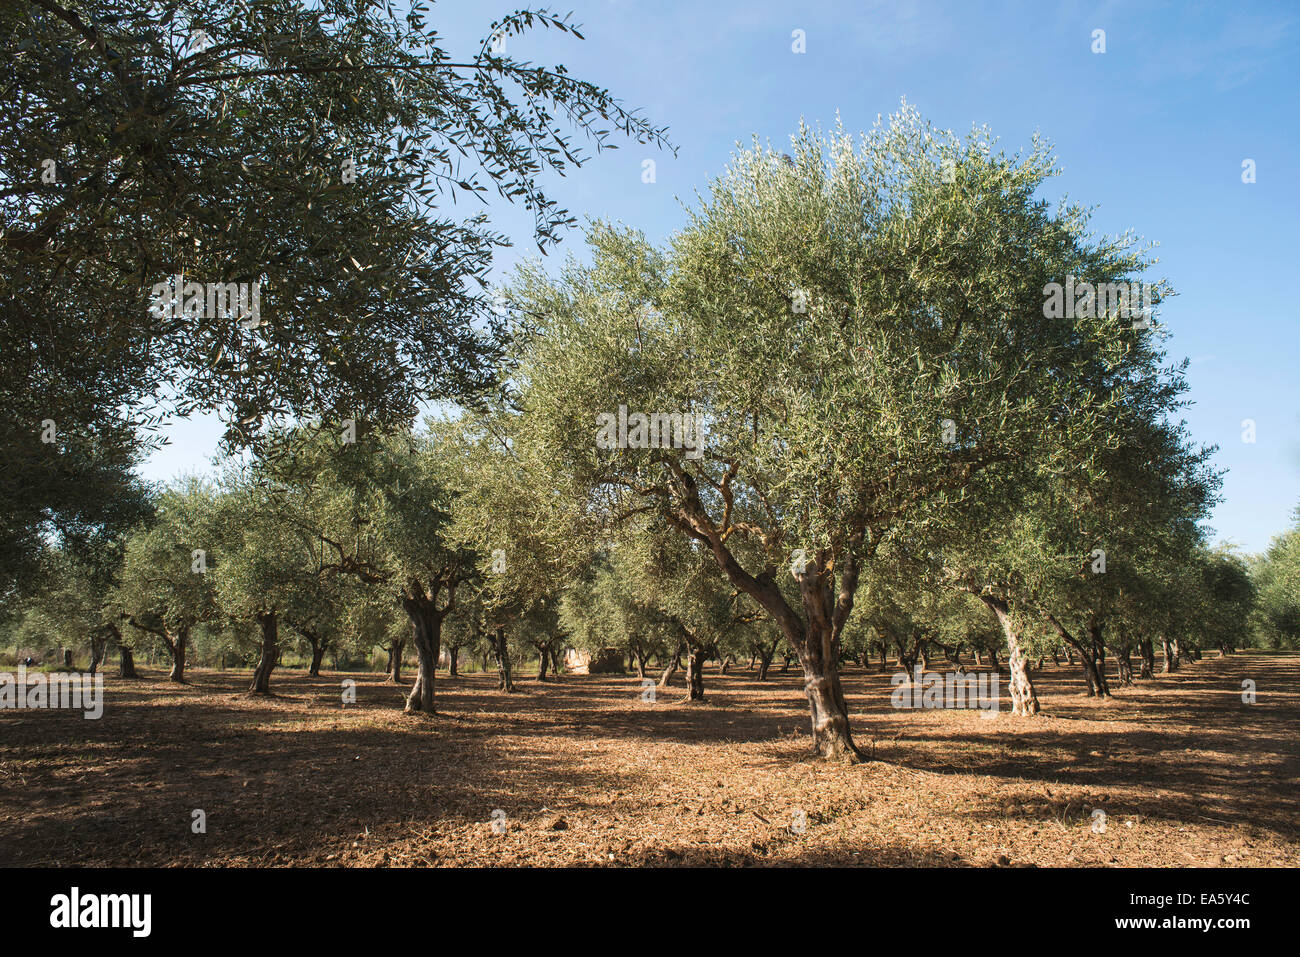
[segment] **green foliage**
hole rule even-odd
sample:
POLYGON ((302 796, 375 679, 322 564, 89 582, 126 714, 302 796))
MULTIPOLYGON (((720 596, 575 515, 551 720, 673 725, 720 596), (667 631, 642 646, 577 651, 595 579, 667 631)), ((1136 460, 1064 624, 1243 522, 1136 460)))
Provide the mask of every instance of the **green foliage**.
POLYGON ((1251 569, 1252 578, 1258 595, 1258 604, 1254 619, 1255 626, 1261 638, 1271 647, 1300 648, 1300 509, 1296 511, 1297 525, 1275 538, 1266 553, 1255 561, 1251 569))
POLYGON ((624 108, 605 90, 569 75, 564 67, 524 63, 498 51, 487 38, 551 29, 582 36, 568 17, 521 9, 487 26, 484 44, 468 62, 455 61, 428 20, 428 6, 329 0, 193 0, 184 4, 151 0, 25 0, 0 6, 0 40, 6 52, 6 81, 0 89, 0 306, 8 320, 0 329, 0 443, 8 474, 0 492, 0 595, 33 573, 31 563, 49 526, 96 520, 142 436, 170 414, 212 409, 223 415, 232 444, 254 440, 265 422, 317 414, 337 423, 352 417, 387 429, 408 424, 422 401, 471 397, 491 381, 500 333, 485 297, 491 255, 507 241, 479 214, 457 212, 455 201, 493 191, 533 212, 538 246, 554 244, 572 219, 539 186, 543 171, 565 172, 585 162, 571 134, 612 149, 615 134, 663 147, 664 132, 624 108), (260 283, 259 320, 202 312, 179 317, 150 311, 156 287, 177 275, 198 283, 260 283), (45 421, 56 423, 61 439, 55 448, 39 439, 45 421))

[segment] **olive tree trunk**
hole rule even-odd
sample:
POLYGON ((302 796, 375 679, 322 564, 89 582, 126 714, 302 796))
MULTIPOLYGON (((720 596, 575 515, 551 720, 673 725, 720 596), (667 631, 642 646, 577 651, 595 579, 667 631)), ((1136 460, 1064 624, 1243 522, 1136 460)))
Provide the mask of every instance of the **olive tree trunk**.
POLYGON ((1012 701, 1012 714, 1018 716, 1028 716, 1040 713, 1040 707, 1028 669, 1028 665, 1011 617, 1008 604, 1000 599, 992 596, 980 595, 980 599, 994 614, 1002 628, 1007 643, 1010 675, 1009 688, 1012 701))
POLYGON ((138 674, 136 670, 133 653, 133 649, 129 646, 124 644, 119 644, 118 647, 120 658, 119 677, 126 678, 138 678, 138 674))
POLYGON ((278 636, 278 614, 273 611, 256 615, 261 631, 262 640, 259 661, 255 669, 250 693, 266 694, 270 692, 269 681, 279 655, 278 636))
POLYGON ((493 653, 498 669, 498 690, 512 692, 516 690, 513 681, 508 643, 504 625, 498 624, 494 632, 493 653))
POLYGON ((679 646, 671 656, 668 665, 664 670, 660 678, 657 686, 661 688, 669 687, 669 683, 681 666, 681 658, 683 647, 679 646))

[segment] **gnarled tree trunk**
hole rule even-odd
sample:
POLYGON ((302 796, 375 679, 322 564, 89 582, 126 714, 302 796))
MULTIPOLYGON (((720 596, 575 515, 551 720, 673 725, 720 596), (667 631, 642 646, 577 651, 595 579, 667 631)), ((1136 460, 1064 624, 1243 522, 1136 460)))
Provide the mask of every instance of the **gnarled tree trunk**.
POLYGON ((412 640, 417 653, 417 675, 415 683, 408 694, 404 709, 405 713, 422 712, 432 714, 435 710, 435 692, 436 670, 439 652, 441 619, 426 602, 413 602, 407 611, 412 623, 412 640))
POLYGON ((250 688, 250 693, 266 694, 270 692, 269 685, 270 677, 279 656, 278 637, 278 616, 275 611, 260 613, 256 617, 260 627, 262 637, 260 657, 254 672, 252 684, 250 688))
POLYGON ((119 677, 126 678, 138 678, 138 674, 134 663, 133 650, 130 646, 119 643, 118 647, 120 658, 119 677))
POLYGON ((980 595, 980 599, 994 614, 1002 628, 1008 646, 1010 678, 1009 687, 1012 703, 1012 714, 1018 716, 1028 716, 1040 713, 1040 707, 1028 668, 1026 659, 1006 602, 992 596, 980 595))
POLYGON ((99 666, 104 659, 110 632, 106 629, 91 635, 91 657, 88 672, 91 676, 95 675, 99 666))
POLYGON ((185 683, 185 667, 189 633, 188 628, 181 628, 168 643, 172 656, 172 667, 169 673, 169 680, 175 683, 185 683))
POLYGON ((1132 666, 1129 647, 1126 645, 1116 651, 1116 656, 1118 672, 1118 679, 1121 686, 1132 686, 1134 683, 1132 666))
POLYGON ((1155 670, 1153 643, 1152 639, 1148 638, 1139 639, 1138 647, 1141 660, 1141 665, 1139 677, 1145 679, 1153 678, 1155 670))
POLYGON ((400 684, 402 680, 402 659, 404 652, 405 640, 395 638, 390 641, 387 650, 388 658, 386 670, 388 675, 387 679, 388 683, 400 684))
POLYGON ((759 643, 756 649, 756 653, 758 664, 757 680, 762 681, 767 679, 770 667, 775 655, 777 646, 780 640, 779 638, 769 647, 759 643))
POLYGON ((316 677, 320 676, 320 671, 327 643, 321 640, 321 636, 315 631, 299 629, 300 633, 306 638, 312 650, 311 661, 309 667, 309 676, 316 677))
POLYGON ((683 647, 680 645, 672 655, 667 666, 663 672, 657 686, 660 688, 664 688, 668 687, 670 681, 679 669, 681 665, 681 658, 683 647))
POLYGON ((504 625, 498 624, 494 632, 493 654, 497 665, 499 678, 498 689, 508 692, 516 691, 512 678, 510 654, 504 625))
POLYGON ((688 647, 686 672, 687 700, 703 700, 704 696, 703 677, 703 664, 705 651, 703 647, 691 641, 688 647))

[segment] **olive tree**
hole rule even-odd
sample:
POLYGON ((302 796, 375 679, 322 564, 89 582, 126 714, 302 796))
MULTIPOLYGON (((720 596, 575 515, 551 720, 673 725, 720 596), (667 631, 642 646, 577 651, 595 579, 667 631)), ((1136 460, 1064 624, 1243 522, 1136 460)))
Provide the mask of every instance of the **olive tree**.
POLYGON ((173 661, 169 679, 180 684, 185 681, 186 655, 194 628, 219 616, 215 590, 211 575, 219 559, 213 545, 220 539, 213 521, 216 507, 215 490, 208 484, 192 477, 178 482, 158 495, 153 520, 135 530, 126 541, 121 579, 115 600, 132 627, 159 640, 173 661))
POLYGON ((864 570, 888 535, 965 507, 990 470, 1012 482, 1022 462, 1084 461, 1104 440, 1108 411, 1123 399, 1088 372, 1120 357, 1127 345, 1092 315, 1045 315, 1044 289, 1071 274, 1115 278, 1142 265, 1129 239, 1089 241, 1084 211, 1071 206, 1052 211, 1036 192, 1054 168, 1050 150, 1038 141, 1025 156, 996 152, 984 130, 963 139, 936 133, 909 109, 860 140, 801 129, 786 157, 756 147, 737 153, 666 250, 655 249, 636 233, 599 224, 590 231, 591 264, 570 263, 557 279, 534 266, 523 269, 508 293, 519 327, 512 374, 531 438, 551 450, 550 470, 612 520, 645 511, 702 547, 736 590, 746 593, 769 617, 801 661, 816 752, 826 757, 858 761, 838 672, 839 646, 864 570), (798 591, 788 598, 783 579, 789 575, 798 591))

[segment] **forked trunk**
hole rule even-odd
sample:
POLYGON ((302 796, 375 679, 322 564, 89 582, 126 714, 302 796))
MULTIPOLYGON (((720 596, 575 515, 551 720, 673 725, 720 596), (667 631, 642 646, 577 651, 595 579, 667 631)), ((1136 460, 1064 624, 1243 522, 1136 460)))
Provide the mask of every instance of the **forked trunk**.
POLYGON ((546 680, 548 663, 548 650, 546 646, 542 646, 539 650, 539 663, 537 679, 541 683, 546 680))

